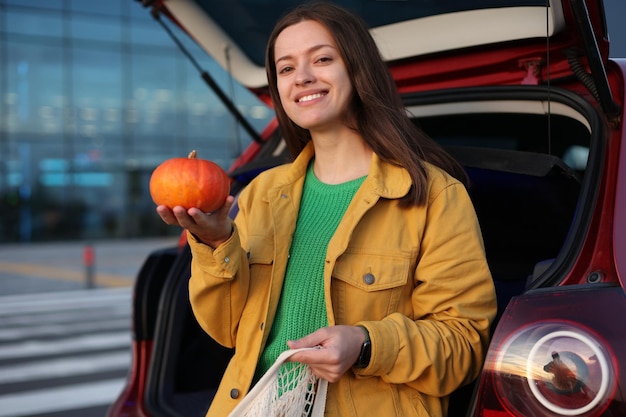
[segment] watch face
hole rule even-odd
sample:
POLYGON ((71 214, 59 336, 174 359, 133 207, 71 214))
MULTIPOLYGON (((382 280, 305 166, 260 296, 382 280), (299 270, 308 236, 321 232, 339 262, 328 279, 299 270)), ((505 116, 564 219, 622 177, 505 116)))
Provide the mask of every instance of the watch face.
POLYGON ((371 355, 371 341, 368 340, 363 343, 359 357, 357 362, 356 367, 360 368, 364 368, 368 366, 370 361, 371 355))

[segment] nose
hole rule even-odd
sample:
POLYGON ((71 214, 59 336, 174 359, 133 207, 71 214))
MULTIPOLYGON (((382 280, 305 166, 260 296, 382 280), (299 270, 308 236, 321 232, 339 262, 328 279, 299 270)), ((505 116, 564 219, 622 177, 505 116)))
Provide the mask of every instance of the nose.
POLYGON ((314 76, 310 68, 306 65, 300 65, 297 70, 297 73, 295 78, 296 84, 302 86, 310 84, 315 80, 314 76))

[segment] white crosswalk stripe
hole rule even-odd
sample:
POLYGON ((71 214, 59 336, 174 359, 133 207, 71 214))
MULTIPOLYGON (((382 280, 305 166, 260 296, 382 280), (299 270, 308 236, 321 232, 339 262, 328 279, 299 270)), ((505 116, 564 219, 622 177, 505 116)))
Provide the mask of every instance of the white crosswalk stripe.
POLYGON ((0 417, 15 417, 44 416, 48 413, 61 413, 110 405, 119 394, 124 385, 131 358, 131 289, 100 289, 30 295, 0 296, 0 417))
POLYGON ((120 379, 101 381, 89 384, 79 384, 41 390, 36 390, 15 394, 4 398, 0 397, 0 417, 26 417, 35 414, 63 411, 72 409, 85 408, 100 404, 106 404, 111 402, 111 394, 119 392, 120 386, 120 379))

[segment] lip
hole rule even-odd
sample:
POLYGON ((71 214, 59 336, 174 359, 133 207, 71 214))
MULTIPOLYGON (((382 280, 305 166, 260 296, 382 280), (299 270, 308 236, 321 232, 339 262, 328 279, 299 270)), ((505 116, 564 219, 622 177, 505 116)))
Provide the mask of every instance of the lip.
POLYGON ((328 94, 328 90, 316 90, 314 91, 309 91, 298 94, 295 98, 295 102, 299 104, 305 104, 319 99, 326 96, 328 94))

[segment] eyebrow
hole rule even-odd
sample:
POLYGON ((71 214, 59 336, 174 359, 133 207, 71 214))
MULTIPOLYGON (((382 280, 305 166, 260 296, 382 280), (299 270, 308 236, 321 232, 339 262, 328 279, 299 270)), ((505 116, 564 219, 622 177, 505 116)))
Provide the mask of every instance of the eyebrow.
MULTIPOLYGON (((325 47, 328 47, 336 50, 336 49, 333 45, 329 44, 318 44, 320 45, 315 45, 311 47, 306 50, 306 53, 311 53, 321 49, 325 47)), ((290 59, 293 57, 290 55, 285 55, 275 59, 275 65, 276 65, 281 61, 290 59)))

